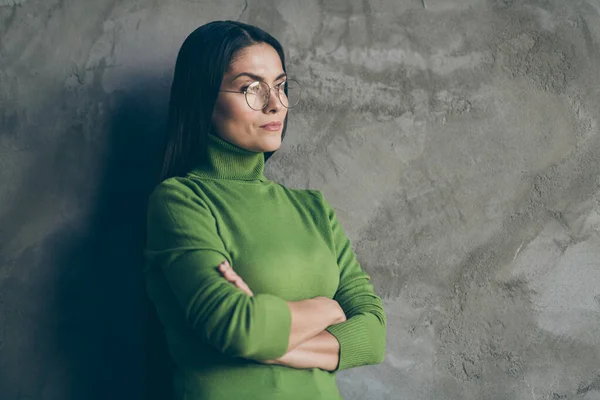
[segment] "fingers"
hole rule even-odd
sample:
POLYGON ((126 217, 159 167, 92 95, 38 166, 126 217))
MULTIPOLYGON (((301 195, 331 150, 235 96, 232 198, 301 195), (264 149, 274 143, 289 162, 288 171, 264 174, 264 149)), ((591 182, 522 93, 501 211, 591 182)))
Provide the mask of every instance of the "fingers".
POLYGON ((232 283, 247 294, 253 297, 253 293, 248 286, 243 280, 231 267, 226 259, 224 262, 220 264, 218 268, 221 273, 225 279, 232 283))
POLYGON ((229 264, 228 261, 225 261, 220 264, 218 268, 222 275, 229 281, 233 283, 234 283, 235 278, 239 276, 233 271, 233 270, 229 264))
POLYGON ((238 276, 233 270, 230 266, 226 260, 225 262, 219 265, 219 269, 222 274, 228 281, 233 282, 236 278, 237 280, 238 276))
POLYGON ((253 296, 253 293, 246 283, 240 278, 239 277, 239 281, 236 281, 235 285, 242 290, 248 294, 248 295, 253 296))

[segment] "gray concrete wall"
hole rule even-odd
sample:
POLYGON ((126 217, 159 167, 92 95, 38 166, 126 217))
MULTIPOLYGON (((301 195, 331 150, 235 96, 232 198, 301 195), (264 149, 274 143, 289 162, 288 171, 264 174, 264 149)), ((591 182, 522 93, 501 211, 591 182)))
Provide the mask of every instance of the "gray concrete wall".
POLYGON ((160 339, 140 283, 143 207, 157 163, 173 64, 181 41, 196 27, 213 19, 239 19, 265 28, 285 44, 291 72, 305 85, 305 103, 292 113, 285 145, 269 162, 268 176, 290 186, 320 188, 336 209, 361 261, 385 302, 389 320, 386 362, 338 374, 345 399, 561 399, 600 400, 600 63, 600 0, 303 0, 169 1, 147 0, 0 0, 0 398, 5 399, 127 399, 161 398, 161 368, 160 339))

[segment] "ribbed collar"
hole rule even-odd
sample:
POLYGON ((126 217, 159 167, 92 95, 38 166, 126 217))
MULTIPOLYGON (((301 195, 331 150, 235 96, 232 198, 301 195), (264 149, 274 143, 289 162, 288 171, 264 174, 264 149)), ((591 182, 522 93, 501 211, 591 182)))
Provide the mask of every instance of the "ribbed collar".
POLYGON ((207 149, 208 157, 206 163, 194 167, 190 172, 198 176, 214 179, 234 180, 263 182, 268 181, 264 174, 264 153, 247 150, 233 144, 213 134, 208 135, 207 149))

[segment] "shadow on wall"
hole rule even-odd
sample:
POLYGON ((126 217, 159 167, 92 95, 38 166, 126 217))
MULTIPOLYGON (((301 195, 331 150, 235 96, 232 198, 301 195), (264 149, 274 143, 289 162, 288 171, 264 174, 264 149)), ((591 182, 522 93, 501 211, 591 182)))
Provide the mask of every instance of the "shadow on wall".
POLYGON ((58 352, 64 363, 68 376, 64 377, 62 398, 70 400, 111 398, 157 400, 170 399, 170 361, 161 327, 154 310, 146 295, 142 271, 147 198, 156 183, 162 157, 164 134, 167 110, 168 91, 160 82, 150 79, 127 92, 114 92, 99 99, 111 114, 107 119, 105 149, 94 189, 91 212, 79 227, 58 232, 52 245, 56 250, 53 264, 59 266, 61 272, 56 285, 56 310, 58 314, 58 352))

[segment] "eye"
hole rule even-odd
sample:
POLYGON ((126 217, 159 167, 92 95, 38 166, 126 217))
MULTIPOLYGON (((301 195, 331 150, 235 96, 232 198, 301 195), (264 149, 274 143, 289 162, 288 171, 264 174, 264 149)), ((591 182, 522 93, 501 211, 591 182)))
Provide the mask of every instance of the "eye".
POLYGON ((251 94, 255 94, 259 92, 260 90, 260 82, 256 81, 254 82, 253 82, 249 85, 245 86, 242 90, 243 91, 251 94))

